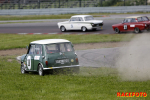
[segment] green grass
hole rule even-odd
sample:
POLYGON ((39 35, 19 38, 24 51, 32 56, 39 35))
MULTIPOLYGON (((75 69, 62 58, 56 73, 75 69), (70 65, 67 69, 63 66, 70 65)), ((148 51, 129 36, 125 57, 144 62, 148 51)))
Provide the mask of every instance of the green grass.
POLYGON ((74 34, 70 35, 63 34, 47 35, 26 35, 10 34, 0 34, 1 39, 0 40, 0 50, 10 49, 19 48, 25 48, 28 44, 29 46, 29 43, 36 40, 47 39, 65 39, 69 40, 74 44, 86 43, 90 43, 107 42, 113 42, 128 41, 133 37, 136 35, 132 34, 96 34, 80 35, 72 35, 74 34))
MULTIPOLYGON (((72 16, 77 14, 64 14, 62 15, 33 15, 19 16, 13 16, 9 15, 5 16, 0 16, 0 21, 4 21, 5 19, 5 21, 10 20, 30 20, 43 19, 68 19, 72 16)), ((100 15, 99 17, 101 17, 100 15)))
MULTIPOLYGON (((72 16, 77 14, 62 14, 60 15, 31 15, 21 16, 23 15, 19 16, 8 15, 4 16, 0 16, 0 21, 15 20, 29 20, 44 19, 68 19, 72 16)), ((88 13, 86 14, 93 15, 95 17, 100 17, 107 16, 115 14, 116 16, 116 13, 88 13)), ((150 12, 145 13, 147 12, 136 12, 134 13, 117 13, 117 15, 122 14, 150 14, 150 12)), ((81 15, 83 15, 82 13, 81 15)))
POLYGON ((81 67, 81 71, 78 75, 76 74, 71 75, 69 74, 59 74, 59 73, 51 75, 51 74, 46 75, 43 77, 38 75, 37 73, 21 74, 20 69, 20 64, 16 61, 15 56, 1 56, 0 59, 0 100, 121 100, 119 99, 128 100, 138 100, 149 99, 150 91, 150 81, 123 81, 119 78, 117 70, 114 68, 91 68, 81 67), (117 92, 146 92, 148 96, 146 98, 144 97, 129 97, 131 98, 124 97, 117 97, 117 92))

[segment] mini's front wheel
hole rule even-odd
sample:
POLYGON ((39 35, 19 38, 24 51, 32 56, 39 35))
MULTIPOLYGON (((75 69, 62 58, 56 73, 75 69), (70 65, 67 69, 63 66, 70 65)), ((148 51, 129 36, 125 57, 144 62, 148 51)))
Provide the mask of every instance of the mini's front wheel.
POLYGON ((44 72, 42 66, 43 65, 39 65, 39 67, 38 72, 40 76, 44 76, 44 72))
POLYGON ((23 74, 27 73, 25 69, 23 64, 22 63, 20 68, 21 70, 22 75, 23 74))

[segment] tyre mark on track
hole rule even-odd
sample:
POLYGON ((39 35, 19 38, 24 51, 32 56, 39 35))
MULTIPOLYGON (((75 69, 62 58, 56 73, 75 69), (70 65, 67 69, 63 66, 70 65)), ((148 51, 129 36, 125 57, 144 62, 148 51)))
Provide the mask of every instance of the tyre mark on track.
POLYGON ((77 52, 80 54, 78 55, 81 66, 94 67, 114 67, 115 65, 116 60, 119 53, 118 50, 120 49, 116 48, 105 48, 103 49, 86 50, 85 51, 77 52))

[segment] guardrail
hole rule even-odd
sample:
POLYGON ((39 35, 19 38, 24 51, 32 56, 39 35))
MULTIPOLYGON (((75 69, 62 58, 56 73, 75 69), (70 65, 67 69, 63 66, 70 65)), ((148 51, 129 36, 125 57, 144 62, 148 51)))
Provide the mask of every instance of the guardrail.
POLYGON ((150 12, 150 6, 122 6, 124 7, 120 6, 118 7, 92 7, 76 8, 56 8, 40 9, 18 9, 4 10, 0 10, 0 15, 50 15, 65 14, 77 14, 92 13, 121 13, 136 12, 150 12))

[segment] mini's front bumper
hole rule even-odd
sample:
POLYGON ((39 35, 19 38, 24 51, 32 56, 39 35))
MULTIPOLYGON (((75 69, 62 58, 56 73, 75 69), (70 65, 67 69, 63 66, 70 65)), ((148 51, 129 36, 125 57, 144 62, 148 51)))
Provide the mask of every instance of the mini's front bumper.
POLYGON ((43 70, 45 70, 56 69, 67 68, 80 67, 80 65, 73 65, 69 66, 65 66, 53 67, 43 68, 43 70))

